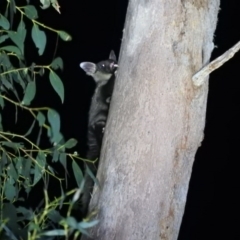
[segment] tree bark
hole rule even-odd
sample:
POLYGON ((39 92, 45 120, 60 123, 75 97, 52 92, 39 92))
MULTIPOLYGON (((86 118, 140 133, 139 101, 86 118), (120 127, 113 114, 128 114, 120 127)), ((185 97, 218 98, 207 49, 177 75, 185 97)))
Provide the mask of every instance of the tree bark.
POLYGON ((112 99, 108 121, 105 131, 98 174, 101 190, 95 187, 90 207, 99 209, 96 217, 100 222, 90 232, 94 240, 135 240, 150 239, 173 240, 177 239, 186 201, 186 197, 194 159, 196 152, 202 141, 205 123, 206 108, 208 89, 208 80, 199 88, 193 86, 192 77, 203 65, 208 63, 214 46, 213 41, 213 36, 216 26, 220 0, 130 0, 127 13, 119 64, 119 68, 112 99))

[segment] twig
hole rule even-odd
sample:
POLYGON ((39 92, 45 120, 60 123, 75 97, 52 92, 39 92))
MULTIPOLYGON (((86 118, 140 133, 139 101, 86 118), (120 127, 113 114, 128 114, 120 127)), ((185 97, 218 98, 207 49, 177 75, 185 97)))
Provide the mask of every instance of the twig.
POLYGON ((212 72, 220 67, 231 58, 235 55, 235 53, 239 51, 240 47, 240 41, 223 54, 213 61, 208 64, 208 65, 204 67, 193 76, 192 78, 194 85, 199 87, 200 86, 205 82, 207 76, 212 72))

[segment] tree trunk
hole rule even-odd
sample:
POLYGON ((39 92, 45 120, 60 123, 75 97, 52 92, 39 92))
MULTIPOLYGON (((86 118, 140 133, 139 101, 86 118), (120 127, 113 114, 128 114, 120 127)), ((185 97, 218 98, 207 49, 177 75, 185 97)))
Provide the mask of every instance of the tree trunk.
POLYGON ((213 36, 216 26, 220 0, 153 0, 130 0, 127 13, 119 64, 120 66, 111 103, 110 112, 105 132, 98 175, 101 189, 95 188, 90 206, 99 210, 96 218, 101 221, 90 232, 95 240, 117 240, 168 239, 172 240, 177 239, 186 201, 186 197, 194 159, 196 152, 202 141, 205 122, 206 108, 208 89, 208 81, 198 88, 193 86, 192 77, 200 68, 208 62, 214 46, 213 41, 213 36))

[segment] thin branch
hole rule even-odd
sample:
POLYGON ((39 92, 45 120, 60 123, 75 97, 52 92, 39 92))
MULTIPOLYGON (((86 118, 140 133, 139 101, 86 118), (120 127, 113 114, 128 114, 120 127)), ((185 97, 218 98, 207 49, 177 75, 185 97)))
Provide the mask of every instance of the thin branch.
POLYGON ((192 77, 192 78, 194 85, 199 87, 200 86, 205 82, 207 76, 212 72, 220 67, 231 58, 235 55, 235 53, 239 51, 240 47, 240 41, 223 54, 213 61, 208 64, 208 65, 204 67, 192 77))

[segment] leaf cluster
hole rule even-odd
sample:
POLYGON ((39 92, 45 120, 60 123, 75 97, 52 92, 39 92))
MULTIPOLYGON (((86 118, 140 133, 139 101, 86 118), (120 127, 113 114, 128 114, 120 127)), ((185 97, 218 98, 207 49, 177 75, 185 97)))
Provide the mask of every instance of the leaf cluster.
MULTIPOLYGON (((63 60, 57 56, 52 62, 46 65, 40 65, 33 63, 27 66, 25 57, 26 47, 26 37, 30 37, 37 49, 39 56, 44 54, 47 42, 46 30, 54 32, 64 41, 71 41, 71 36, 64 31, 51 28, 38 21, 38 12, 35 6, 28 3, 24 6, 17 6, 14 0, 6 0, 6 9, 4 13, 0 13, 0 239, 24 239, 52 239, 56 236, 63 236, 67 238, 73 234, 75 239, 79 236, 80 232, 88 234, 85 229, 95 225, 98 221, 86 222, 78 222, 71 214, 73 208, 77 202, 83 188, 84 180, 82 172, 78 164, 82 160, 77 153, 70 152, 78 144, 76 139, 65 140, 61 131, 61 119, 57 111, 48 107, 31 107, 37 92, 36 81, 47 75, 52 86, 63 104, 64 101, 64 85, 57 71, 63 70, 63 60), (4 109, 10 105, 14 105, 16 110, 16 124, 18 119, 18 109, 23 110, 33 118, 32 124, 24 135, 6 130, 2 120, 9 116, 4 115, 4 109), (22 206, 38 182, 43 182, 44 190, 44 195, 37 208, 33 210, 22 206), (66 181, 68 173, 67 160, 72 160, 72 169, 78 188, 64 193, 63 184, 67 185, 66 181), (49 195, 49 183, 52 179, 56 180, 62 196, 51 201, 49 195), (53 166, 56 162, 61 165, 65 173, 64 177, 59 176, 53 166), (47 135, 49 142, 49 148, 40 148, 43 134, 47 135), (64 205, 68 206, 67 216, 63 217, 59 211, 64 205), (32 29, 26 28, 26 21, 30 21, 32 29), (34 140, 34 129, 38 132, 37 136, 34 140), (16 25, 16 29, 12 27, 16 25)), ((51 4, 59 13, 59 6, 57 0, 40 0, 42 9, 47 9, 51 4)))

